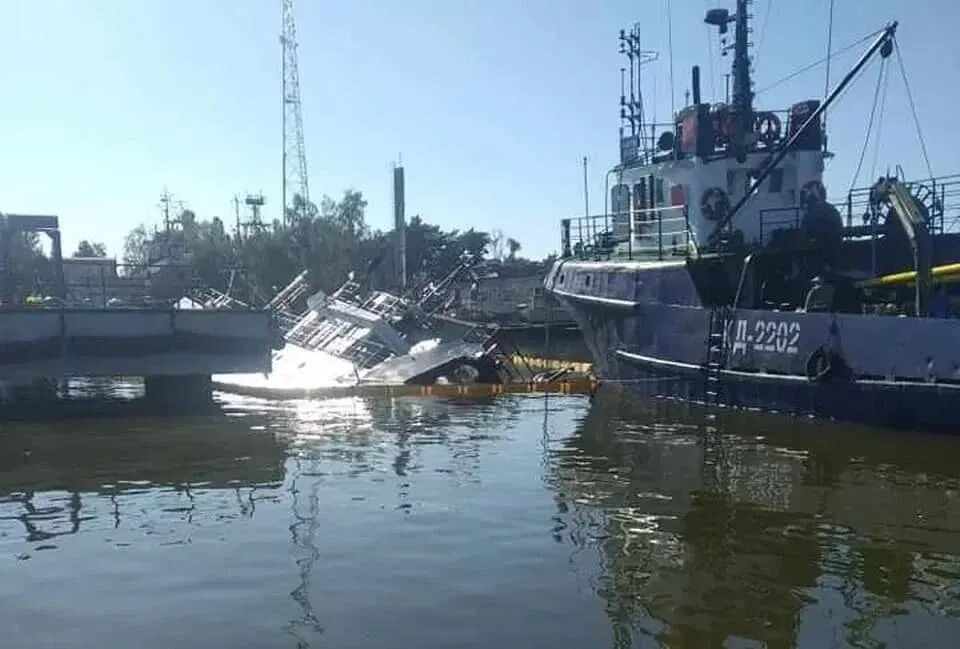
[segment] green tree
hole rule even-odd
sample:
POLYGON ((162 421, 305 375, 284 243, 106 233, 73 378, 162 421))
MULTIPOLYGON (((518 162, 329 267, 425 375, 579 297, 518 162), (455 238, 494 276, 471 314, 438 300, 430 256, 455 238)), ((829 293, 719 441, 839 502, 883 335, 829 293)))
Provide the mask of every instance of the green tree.
POLYGON ((9 239, 0 243, 4 246, 6 254, 6 266, 4 274, 1 299, 9 299, 15 303, 19 303, 30 293, 54 294, 52 267, 49 260, 44 254, 40 244, 40 235, 33 232, 13 232, 8 235, 9 239))
POLYGON ((521 249, 521 245, 516 239, 508 237, 506 241, 507 252, 507 260, 514 260, 518 251, 521 249))
POLYGON ((95 242, 92 243, 87 240, 81 240, 78 245, 77 250, 73 253, 73 257, 100 258, 104 258, 107 254, 105 245, 103 243, 95 242))
POLYGON ((124 241, 123 254, 122 258, 125 265, 136 267, 140 267, 144 266, 148 263, 149 253, 150 238, 147 233, 145 226, 141 224, 129 232, 124 241))
MULTIPOLYGON (((352 273, 356 279, 373 288, 397 290, 397 279, 395 275, 396 232, 371 231, 365 219, 367 203, 360 191, 346 190, 339 201, 324 196, 318 206, 295 195, 287 211, 286 228, 277 223, 240 237, 231 237, 220 219, 203 220, 187 209, 180 213, 179 228, 150 236, 142 225, 130 232, 125 241, 123 259, 127 264, 146 265, 151 259, 150 250, 164 250, 178 246, 184 250, 182 262, 189 267, 190 274, 202 284, 223 291, 229 288, 234 296, 260 303, 270 298, 304 269, 308 270, 314 287, 329 292, 339 287, 352 273), (236 282, 239 269, 243 269, 242 281, 236 282)), ((406 232, 406 258, 409 283, 415 285, 446 275, 466 257, 481 262, 492 252, 492 262, 503 274, 545 272, 543 264, 518 257, 520 243, 497 232, 493 235, 479 230, 447 230, 426 222, 418 214, 410 220, 406 232)))

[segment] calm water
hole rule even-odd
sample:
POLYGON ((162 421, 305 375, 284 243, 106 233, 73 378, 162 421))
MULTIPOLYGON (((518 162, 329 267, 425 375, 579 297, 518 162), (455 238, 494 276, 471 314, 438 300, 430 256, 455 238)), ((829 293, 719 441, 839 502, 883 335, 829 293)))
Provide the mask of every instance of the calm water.
POLYGON ((82 420, 0 426, 0 645, 5 649, 60 647, 332 647, 952 647, 960 636, 960 438, 903 436, 778 418, 725 414, 717 421, 675 403, 632 403, 616 397, 523 396, 483 400, 403 399, 281 403, 225 401, 223 415, 185 418, 82 420))

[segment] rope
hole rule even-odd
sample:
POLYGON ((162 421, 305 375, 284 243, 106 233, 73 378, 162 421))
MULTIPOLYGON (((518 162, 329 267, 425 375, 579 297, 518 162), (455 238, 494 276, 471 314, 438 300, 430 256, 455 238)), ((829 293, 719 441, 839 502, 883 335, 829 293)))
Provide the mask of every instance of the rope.
POLYGON ((915 103, 912 94, 903 62, 899 45, 898 40, 894 38, 894 43, 897 59, 911 109, 913 119, 925 164, 930 178, 934 177, 927 150, 921 130, 915 103))
POLYGON ((850 185, 850 192, 855 187, 858 180, 869 144, 875 118, 879 101, 880 93, 886 71, 885 59, 882 59, 875 89, 873 101, 867 127, 867 131, 859 157, 855 173, 852 181, 850 185))
POLYGON ((834 52, 828 56, 824 57, 765 87, 755 92, 757 94, 770 90, 818 66, 835 57, 859 46, 880 34, 883 30, 877 30, 850 44, 834 52))

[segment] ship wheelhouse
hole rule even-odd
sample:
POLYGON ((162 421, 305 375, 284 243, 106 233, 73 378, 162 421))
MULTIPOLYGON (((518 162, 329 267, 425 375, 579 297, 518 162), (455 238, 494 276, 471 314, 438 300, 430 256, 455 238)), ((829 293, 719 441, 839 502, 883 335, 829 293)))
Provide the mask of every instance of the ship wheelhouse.
MULTIPOLYGON (((743 152, 735 151, 728 134, 729 106, 698 104, 681 111, 671 129, 662 131, 655 148, 650 137, 625 136, 621 141, 621 163, 613 169, 604 224, 593 224, 586 234, 595 235, 599 225, 600 238, 591 243, 605 249, 605 255, 643 259, 663 259, 694 254, 718 236, 717 224, 744 195, 766 162, 800 129, 819 102, 806 100, 785 111, 756 113, 756 128, 747 139, 748 145, 743 152)), ((779 231, 799 229, 804 206, 810 198, 823 199, 824 136, 820 123, 809 125, 788 154, 766 177, 735 222, 725 226, 723 236, 751 247, 763 247, 776 241, 779 231)))
POLYGON ((604 214, 562 221, 562 256, 596 260, 627 259, 657 265, 687 263, 702 306, 717 307, 805 310, 824 284, 836 295, 821 310, 859 313, 879 311, 927 316, 932 309, 935 278, 960 276, 960 235, 944 232, 945 193, 960 182, 952 178, 908 182, 898 175, 880 179, 868 188, 850 190, 845 202, 846 219, 827 199, 823 175, 827 149, 823 114, 875 55, 887 60, 894 50, 897 22, 888 24, 825 100, 804 100, 778 112, 755 107, 750 75, 748 0, 738 0, 736 13, 714 8, 705 19, 723 34, 734 24, 732 92, 726 103, 701 102, 698 66, 691 71, 692 103, 677 113, 670 125, 644 122, 643 103, 634 90, 639 86, 639 65, 656 57, 639 49, 637 27, 628 35, 621 31, 621 51, 630 59, 630 91, 621 91, 620 161, 607 175, 604 214), (854 216, 863 218, 863 225, 853 225, 854 216))

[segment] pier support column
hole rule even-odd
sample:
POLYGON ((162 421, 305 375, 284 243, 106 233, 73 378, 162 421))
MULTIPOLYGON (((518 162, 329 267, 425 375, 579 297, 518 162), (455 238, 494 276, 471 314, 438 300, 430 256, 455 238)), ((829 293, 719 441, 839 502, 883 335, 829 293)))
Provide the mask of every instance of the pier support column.
POLYGON ((175 375, 171 376, 145 376, 145 390, 147 403, 171 413, 209 408, 212 404, 212 384, 210 375, 175 375))

